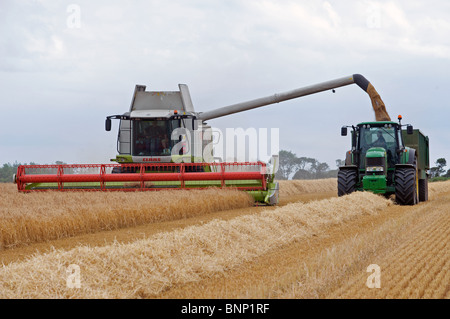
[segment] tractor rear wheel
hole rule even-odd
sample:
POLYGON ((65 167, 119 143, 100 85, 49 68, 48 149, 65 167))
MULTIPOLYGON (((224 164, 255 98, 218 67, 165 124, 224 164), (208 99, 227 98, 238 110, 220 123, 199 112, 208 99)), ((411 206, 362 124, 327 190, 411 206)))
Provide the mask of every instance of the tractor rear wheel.
POLYGON ((413 167, 404 167, 400 168, 397 168, 395 172, 395 198, 397 203, 401 205, 414 205, 418 203, 417 189, 416 178, 416 169, 413 167))
POLYGON ((354 192, 357 180, 357 174, 356 170, 348 169, 340 169, 338 173, 338 196, 342 196, 354 192))
POLYGON ((419 179, 419 200, 420 202, 424 201, 428 201, 428 179, 426 178, 424 179, 419 179))

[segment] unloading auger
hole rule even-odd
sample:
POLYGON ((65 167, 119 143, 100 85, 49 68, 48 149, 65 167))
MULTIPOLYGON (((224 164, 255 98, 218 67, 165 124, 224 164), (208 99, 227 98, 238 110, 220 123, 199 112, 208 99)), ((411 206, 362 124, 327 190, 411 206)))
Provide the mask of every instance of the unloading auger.
POLYGON ((164 189, 185 189, 215 187, 230 187, 249 192, 257 202, 273 205, 278 203, 278 184, 274 179, 278 163, 278 155, 273 155, 269 163, 257 162, 217 162, 212 155, 212 139, 211 128, 205 121, 236 113, 325 91, 352 84, 356 84, 369 94, 377 120, 390 120, 383 102, 370 82, 358 73, 337 79, 223 107, 205 112, 195 112, 187 84, 179 84, 179 91, 146 91, 146 86, 136 85, 129 111, 123 114, 107 116, 104 129, 111 131, 111 119, 120 120, 117 142, 118 155, 112 161, 116 164, 24 165, 20 166, 14 178, 20 192, 26 192, 40 190, 57 190, 61 191, 84 190, 113 191, 154 191, 164 189))

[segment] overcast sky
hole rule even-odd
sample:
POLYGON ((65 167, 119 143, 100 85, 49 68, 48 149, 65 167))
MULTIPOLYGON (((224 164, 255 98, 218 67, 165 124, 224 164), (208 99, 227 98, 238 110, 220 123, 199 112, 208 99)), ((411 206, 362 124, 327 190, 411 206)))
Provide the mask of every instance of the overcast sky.
MULTIPOLYGON (((449 92, 450 82, 450 0, 418 1, 274 1, 179 0, 163 1, 24 1, 0 0, 0 164, 17 161, 24 162, 52 163, 58 160, 70 163, 108 163, 116 154, 117 122, 113 122, 113 130, 105 133, 104 122, 106 116, 128 111, 135 85, 142 84, 149 90, 178 90, 178 83, 188 84, 196 111, 204 111, 358 73, 364 75, 374 86, 387 106, 387 110, 393 120, 401 113, 404 123, 410 123, 430 137, 430 154, 432 165, 437 158, 445 157, 450 164, 449 92)), ((335 93, 324 92, 210 121, 207 123, 222 130, 229 128, 279 128, 280 148, 327 163, 335 169, 335 159, 343 159, 350 146, 349 137, 340 137, 340 127, 375 119, 368 95, 355 85, 338 88, 335 93)))

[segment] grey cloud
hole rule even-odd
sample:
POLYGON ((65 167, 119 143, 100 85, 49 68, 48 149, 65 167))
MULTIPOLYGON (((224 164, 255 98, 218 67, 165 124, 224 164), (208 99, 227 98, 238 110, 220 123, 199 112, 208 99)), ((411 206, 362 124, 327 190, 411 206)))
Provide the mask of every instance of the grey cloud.
MULTIPOLYGON (((196 109, 201 111, 324 81, 355 73, 362 73, 373 83, 393 113, 400 113, 418 127, 423 127, 437 145, 443 145, 448 133, 444 119, 449 113, 448 108, 442 106, 449 100, 447 91, 450 50, 450 10, 446 1, 364 1, 355 3, 324 1, 126 1, 52 1, 2 2, 0 17, 0 90, 2 111, 8 109, 9 118, 20 118, 21 134, 11 137, 10 132, 17 130, 17 123, 3 119, 0 138, 11 142, 0 144, 0 163, 17 160, 26 162, 45 157, 47 162, 58 160, 107 161, 114 156, 115 134, 102 132, 104 116, 126 111, 135 84, 144 84, 153 89, 164 90, 176 89, 178 83, 188 83, 196 109), (80 6, 80 28, 70 28, 67 24, 69 4, 80 6), (90 144, 93 135, 98 146, 96 150, 81 152, 76 150, 90 144), (62 141, 60 147, 47 148, 47 143, 55 133, 59 136, 55 143, 62 141), (32 139, 36 148, 28 149, 28 139, 32 139), (24 146, 12 150, 11 144, 24 146), (36 122, 43 124, 36 130, 36 122), (426 103, 426 116, 423 110, 426 103)), ((268 107, 212 122, 222 128, 239 126, 280 127, 281 147, 334 164, 335 159, 343 156, 348 144, 337 135, 341 125, 372 119, 373 115, 368 97, 356 87, 340 88, 335 95, 326 92, 287 103, 268 107), (300 139, 303 134, 318 137, 313 143, 300 139)), ((450 158, 450 151, 442 151, 439 156, 450 158)))

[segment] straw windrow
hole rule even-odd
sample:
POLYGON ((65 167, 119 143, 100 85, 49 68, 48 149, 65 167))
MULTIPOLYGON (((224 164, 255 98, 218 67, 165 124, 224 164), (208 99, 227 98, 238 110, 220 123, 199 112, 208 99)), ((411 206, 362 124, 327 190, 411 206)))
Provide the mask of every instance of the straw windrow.
MULTIPOLYGON (((241 216, 228 220, 214 220, 205 224, 188 227, 154 235, 149 238, 123 244, 117 243, 101 247, 82 246, 66 251, 61 250, 43 254, 39 254, 21 262, 12 263, 0 269, 0 298, 147 298, 154 297, 172 287, 194 282, 228 271, 267 253, 295 242, 307 244, 316 234, 324 233, 333 225, 341 225, 369 215, 376 216, 394 206, 392 201, 368 192, 357 192, 346 196, 311 202, 307 204, 294 203, 271 210, 265 210, 259 213, 241 216), (69 283, 72 277, 71 265, 78 267, 80 288, 70 288, 69 283)), ((448 183, 435 183, 430 186, 430 202, 441 194, 448 194, 448 183)))
POLYGON ((27 194, 19 193, 10 185, 0 185, 0 250, 20 245, 76 236, 77 235, 140 225, 150 223, 168 221, 202 215, 222 210, 249 207, 253 204, 253 200, 247 193, 229 189, 219 190, 213 189, 123 193, 119 192, 76 192, 72 193, 46 192, 27 194))
POLYGON ((51 298, 128 298, 151 297, 175 285, 196 281, 214 274, 226 271, 276 248, 297 241, 301 241, 331 225, 345 222, 366 214, 375 214, 387 208, 393 202, 370 193, 355 193, 348 196, 313 202, 308 204, 296 203, 272 210, 266 210, 258 214, 245 215, 227 221, 215 220, 203 225, 189 227, 155 235, 150 238, 126 244, 116 244, 103 247, 80 247, 66 252, 57 251, 44 255, 38 255, 28 261, 11 264, 0 270, 0 297, 51 298), (80 289, 68 289, 66 285, 66 269, 71 263, 80 266, 82 285, 80 289))

